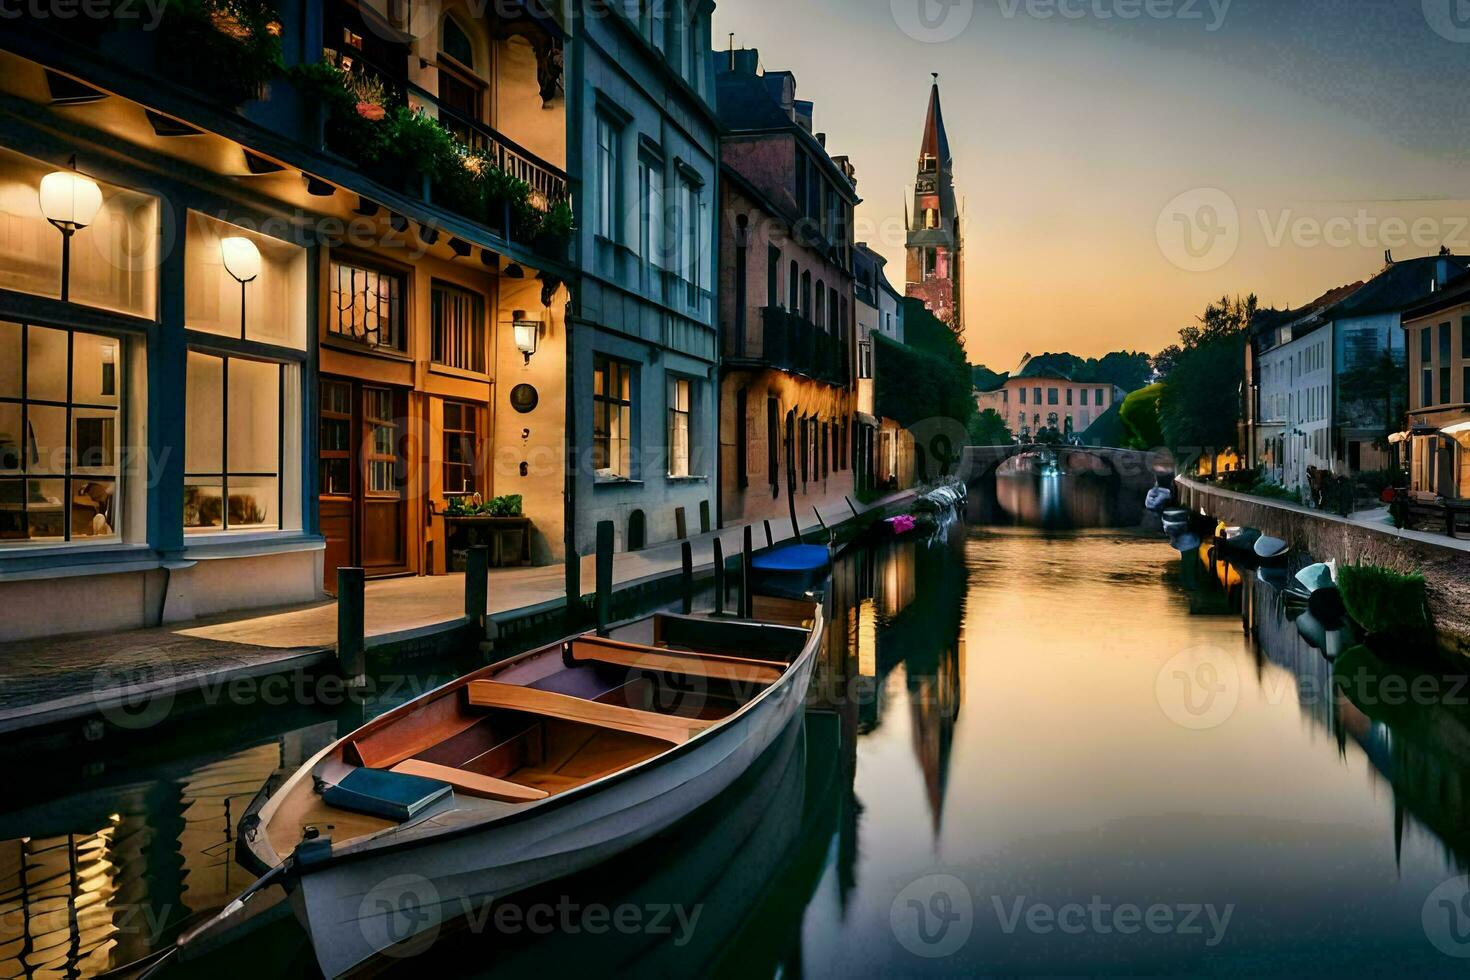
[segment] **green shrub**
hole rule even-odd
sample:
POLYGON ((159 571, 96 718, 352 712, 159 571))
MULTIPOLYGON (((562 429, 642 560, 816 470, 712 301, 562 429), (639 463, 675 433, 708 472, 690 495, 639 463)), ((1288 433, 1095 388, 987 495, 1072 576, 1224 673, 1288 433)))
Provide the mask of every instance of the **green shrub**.
POLYGON ((1120 407, 1120 418, 1126 433, 1127 448, 1142 450, 1156 449, 1164 444, 1164 436, 1160 425, 1159 400, 1164 390, 1163 384, 1157 384, 1129 393, 1120 407))
POLYGON ((1339 571, 1338 584, 1348 612, 1370 635, 1386 635, 1420 643, 1433 638, 1433 624, 1428 610, 1425 578, 1418 574, 1405 575, 1379 566, 1360 564, 1343 566, 1339 571))

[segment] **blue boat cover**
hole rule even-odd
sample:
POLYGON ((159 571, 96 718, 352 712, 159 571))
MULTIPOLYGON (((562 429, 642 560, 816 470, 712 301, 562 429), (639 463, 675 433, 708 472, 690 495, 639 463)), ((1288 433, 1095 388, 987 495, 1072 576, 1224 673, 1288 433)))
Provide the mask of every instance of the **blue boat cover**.
POLYGON ((827 548, 819 545, 789 545, 757 555, 752 560, 752 568, 764 571, 793 573, 812 571, 826 568, 830 563, 830 557, 827 548))

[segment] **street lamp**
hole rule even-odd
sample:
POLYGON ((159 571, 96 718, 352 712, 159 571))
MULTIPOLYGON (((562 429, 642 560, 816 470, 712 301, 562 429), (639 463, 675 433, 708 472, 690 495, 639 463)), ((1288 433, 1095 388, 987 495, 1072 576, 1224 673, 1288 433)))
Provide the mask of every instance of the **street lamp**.
POLYGON ((62 234, 61 301, 69 301, 69 272, 71 239, 75 232, 90 225, 95 219, 102 203, 101 190, 95 182, 79 174, 75 169, 74 157, 71 170, 53 172, 42 178, 39 187, 39 203, 42 214, 62 234))
POLYGON ((241 305, 240 338, 244 341, 246 332, 246 284, 256 279, 261 272, 261 258, 257 247, 251 239, 243 237, 227 237, 220 240, 221 257, 227 273, 241 285, 241 305))
POLYGON ((537 351, 540 325, 539 321, 526 319, 526 310, 514 310, 513 315, 513 330, 516 347, 523 355, 527 366, 531 357, 537 351))

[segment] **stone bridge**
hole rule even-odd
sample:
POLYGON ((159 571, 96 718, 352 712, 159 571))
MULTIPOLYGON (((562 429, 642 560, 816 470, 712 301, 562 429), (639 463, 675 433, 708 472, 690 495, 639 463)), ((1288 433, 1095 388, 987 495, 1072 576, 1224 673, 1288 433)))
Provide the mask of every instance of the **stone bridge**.
POLYGON ((1011 460, 1049 450, 1055 454, 1058 471, 1064 475, 1090 474, 1116 484, 1121 507, 1120 520, 1130 523, 1143 520, 1143 498, 1161 476, 1173 476, 1174 461, 1165 453, 1085 446, 1020 444, 999 446, 969 446, 964 451, 958 474, 970 490, 970 519, 982 521, 993 520, 996 497, 996 478, 1002 466, 1011 460))

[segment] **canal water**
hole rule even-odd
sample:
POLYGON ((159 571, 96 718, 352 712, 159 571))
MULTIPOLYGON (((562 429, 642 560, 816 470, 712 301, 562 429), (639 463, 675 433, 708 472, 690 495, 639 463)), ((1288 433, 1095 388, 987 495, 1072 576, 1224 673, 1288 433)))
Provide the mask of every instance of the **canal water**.
MULTIPOLYGON (((519 897, 442 935, 431 951, 389 969, 394 975, 553 976, 564 974, 786 976, 1138 973, 1462 973, 1470 947, 1470 910, 1461 878, 1470 859, 1470 731, 1454 678, 1404 674, 1378 662, 1331 663, 1299 638, 1270 587, 1249 576, 1187 563, 1155 533, 1106 527, 1106 508, 1066 498, 1090 491, 1028 474, 1001 478, 1013 524, 948 528, 930 541, 877 541, 844 555, 832 580, 833 622, 806 713, 735 788, 672 832, 591 873, 519 897), (1391 677, 1430 693, 1410 704, 1384 697, 1391 677)), ((347 720, 312 709, 277 707, 98 761, 39 758, 7 775, 25 790, 0 809, 0 976, 94 976, 144 957, 250 881, 233 860, 233 825, 260 785, 335 737, 347 720)), ((264 908, 248 936, 168 975, 312 976, 311 953, 283 904, 264 908)))

